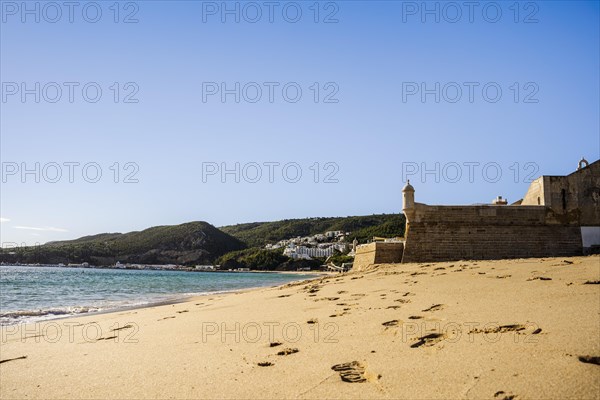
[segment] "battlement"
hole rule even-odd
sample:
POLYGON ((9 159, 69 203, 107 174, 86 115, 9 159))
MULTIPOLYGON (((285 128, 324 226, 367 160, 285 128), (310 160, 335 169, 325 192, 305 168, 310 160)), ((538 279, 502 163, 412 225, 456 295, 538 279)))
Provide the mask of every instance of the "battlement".
POLYGON ((444 205, 428 205, 415 202, 415 189, 408 181, 403 190, 403 209, 407 223, 404 243, 373 243, 359 247, 356 253, 355 268, 362 269, 371 264, 399 262, 424 262, 484 259, 498 259, 581 255, 593 251, 600 245, 600 160, 590 164, 582 158, 577 171, 565 176, 542 176, 532 182, 524 198, 511 205, 499 196, 489 205, 452 206, 444 205))

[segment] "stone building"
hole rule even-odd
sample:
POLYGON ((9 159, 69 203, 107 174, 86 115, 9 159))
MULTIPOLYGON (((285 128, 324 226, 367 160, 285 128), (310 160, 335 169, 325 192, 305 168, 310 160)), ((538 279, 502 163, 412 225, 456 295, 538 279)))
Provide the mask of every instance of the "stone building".
POLYGON ((358 247, 355 265, 359 269, 369 264, 385 262, 424 262, 485 259, 496 259, 580 255, 600 251, 600 161, 589 164, 583 158, 576 171, 566 176, 542 176, 532 182, 523 199, 509 205, 500 197, 488 205, 452 206, 423 204, 415 202, 415 190, 409 181, 403 189, 403 209, 407 222, 404 244, 394 246, 373 244, 358 247))

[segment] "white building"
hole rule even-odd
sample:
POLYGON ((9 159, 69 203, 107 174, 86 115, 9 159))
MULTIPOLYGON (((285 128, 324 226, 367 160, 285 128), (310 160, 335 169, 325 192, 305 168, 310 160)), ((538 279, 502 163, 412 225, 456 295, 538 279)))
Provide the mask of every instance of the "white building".
POLYGON ((196 270, 203 271, 214 271, 215 269, 216 268, 212 265, 196 265, 195 268, 196 270))
POLYGON ((285 249, 283 254, 291 258, 296 259, 308 259, 316 257, 328 257, 333 255, 334 250, 334 246, 329 246, 325 248, 313 247, 302 246, 298 246, 291 244, 285 249))

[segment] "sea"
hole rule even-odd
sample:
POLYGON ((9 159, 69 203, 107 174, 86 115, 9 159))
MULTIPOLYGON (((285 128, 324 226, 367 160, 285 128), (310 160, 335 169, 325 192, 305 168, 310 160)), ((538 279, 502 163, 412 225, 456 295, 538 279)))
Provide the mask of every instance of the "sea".
POLYGON ((311 274, 290 274, 247 272, 197 272, 154 270, 135 270, 55 267, 49 266, 0 266, 0 326, 32 322, 95 312, 103 312, 180 301, 193 296, 214 294, 250 288, 275 286, 298 280, 313 278, 311 274))

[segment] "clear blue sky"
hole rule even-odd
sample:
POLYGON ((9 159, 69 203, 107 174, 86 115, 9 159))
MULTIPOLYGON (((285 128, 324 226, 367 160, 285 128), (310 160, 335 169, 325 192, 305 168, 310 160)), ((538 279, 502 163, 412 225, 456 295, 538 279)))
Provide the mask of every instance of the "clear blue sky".
MULTIPOLYGON (((98 2, 102 14, 95 24, 96 8, 80 1, 70 21, 69 8, 58 11, 35 1, 26 2, 33 15, 21 9, 23 3, 2 1, 1 46, 1 155, 3 174, 0 209, 2 242, 32 243, 66 239, 102 232, 123 232, 202 219, 215 225, 316 216, 342 216, 400 212, 404 172, 415 166, 433 169, 439 163, 439 184, 434 174, 412 176, 416 201, 432 204, 487 203, 500 194, 515 202, 526 192, 528 175, 561 175, 573 172, 581 155, 593 162, 600 157, 599 2, 570 1, 477 3, 472 13, 459 2, 460 12, 445 3, 427 2, 429 10, 439 9, 439 16, 426 13, 421 2, 369 1, 320 2, 318 17, 313 2, 276 2, 271 16, 265 3, 227 2, 228 9, 239 7, 240 15, 222 13, 223 2, 177 1, 120 2, 118 16, 113 1, 98 2), (203 163, 224 163, 231 169, 240 162, 240 183, 233 174, 203 176, 203 163), (84 180, 81 167, 87 163, 101 167, 102 176, 96 184, 84 180), (235 103, 235 94, 209 94, 223 82, 231 90, 240 82, 240 103, 235 103), (297 162, 303 177, 295 184, 293 166, 284 180, 281 166, 297 162), (81 88, 92 81, 103 90, 97 103, 93 84, 85 100, 81 88), (40 183, 34 173, 22 176, 22 166, 34 170, 40 164, 40 183), (125 175, 135 169, 135 162, 137 183, 124 183, 125 175), (261 166, 263 177, 253 184, 256 163, 261 166), (78 162, 70 183, 67 162, 78 162), (267 162, 278 162, 271 183, 267 162), (75 82, 73 102, 69 102, 68 82, 75 82), (477 163, 471 183, 467 163, 477 163), (114 165, 117 161, 121 173, 114 184, 114 165), (302 97, 293 104, 296 87, 302 89, 302 97), (421 99, 421 82, 431 91, 421 99), (118 103, 114 103, 115 82, 119 83, 118 103), (133 91, 137 103, 123 102, 133 91), (256 103, 256 84, 262 88, 262 96, 256 103), (315 184, 314 165, 318 161, 320 173, 315 184), (56 103, 56 86, 62 87, 62 96, 56 103), (440 102, 436 102, 435 82, 439 83, 440 102), (57 164, 63 176, 54 183, 57 164), (273 86, 274 99, 270 102, 268 84, 273 86), (461 166, 462 177, 456 178, 456 165, 461 166), (481 168, 491 166, 485 179, 481 168), (315 81, 320 88, 315 104, 315 81), (503 91, 495 103, 497 86, 503 91), (463 96, 453 103, 460 87, 463 96), (494 179, 498 166, 503 176, 494 179), (475 90, 469 101, 469 84, 475 90), (22 88, 31 91, 22 99, 22 88), (333 182, 324 182, 331 171, 333 182)), ((95 173, 92 166, 85 178, 93 180, 95 173)))

